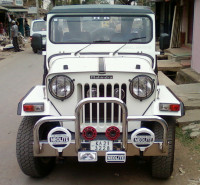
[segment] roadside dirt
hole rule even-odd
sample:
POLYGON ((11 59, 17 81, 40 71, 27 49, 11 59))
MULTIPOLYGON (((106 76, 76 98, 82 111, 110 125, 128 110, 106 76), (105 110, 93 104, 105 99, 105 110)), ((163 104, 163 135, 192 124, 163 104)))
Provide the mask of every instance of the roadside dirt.
POLYGON ((177 138, 176 141, 174 165, 174 171, 171 178, 172 178, 173 184, 192 185, 200 185, 200 153, 196 150, 194 148, 183 146, 183 145, 177 138))
MULTIPOLYGON (((9 57, 11 57, 17 54, 19 52, 14 52, 14 49, 10 49, 5 51, 3 50, 3 46, 0 46, 0 61, 9 57)), ((30 48, 31 46, 30 45, 30 41, 31 40, 27 39, 27 43, 24 45, 25 46, 20 48, 25 51, 21 51, 22 52, 26 52, 26 50, 30 48)))

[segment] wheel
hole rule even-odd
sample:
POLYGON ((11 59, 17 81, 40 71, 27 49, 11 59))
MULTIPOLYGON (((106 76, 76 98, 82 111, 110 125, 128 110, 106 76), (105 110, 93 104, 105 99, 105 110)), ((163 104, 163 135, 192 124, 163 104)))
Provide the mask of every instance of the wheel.
POLYGON ((37 53, 37 49, 33 48, 33 52, 36 53, 37 53))
POLYGON ((33 154, 33 129, 34 125, 39 119, 39 117, 24 117, 21 123, 17 134, 16 151, 17 160, 20 167, 24 174, 25 174, 32 177, 43 177, 49 174, 52 170, 54 166, 55 162, 55 157, 34 157, 33 154))
MULTIPOLYGON (((168 144, 169 142, 168 156, 158 156, 152 157, 151 161, 152 177, 158 178, 165 179, 170 177, 173 171, 174 156, 175 140, 175 121, 171 118, 169 118, 165 121, 167 121, 169 127, 168 134, 168 144)), ((156 140, 162 139, 163 131, 163 130, 160 124, 154 123, 153 130, 155 134, 156 138, 156 140)))

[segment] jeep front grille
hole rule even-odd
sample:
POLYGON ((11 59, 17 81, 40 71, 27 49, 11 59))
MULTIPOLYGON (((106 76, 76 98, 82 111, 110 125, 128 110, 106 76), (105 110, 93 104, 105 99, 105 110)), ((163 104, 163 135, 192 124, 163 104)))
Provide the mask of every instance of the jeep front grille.
MULTIPOLYGON (((82 111, 82 124, 85 124, 85 126, 91 125, 91 123, 94 127, 95 125, 102 126, 113 124, 114 125, 121 125, 122 119, 122 112, 120 106, 116 104, 112 103, 90 103, 83 106, 82 111)), ((126 97, 127 91, 126 84, 105 84, 83 84, 78 86, 81 87, 77 89, 81 89, 81 98, 96 97, 116 97, 122 99, 126 104, 126 97)))

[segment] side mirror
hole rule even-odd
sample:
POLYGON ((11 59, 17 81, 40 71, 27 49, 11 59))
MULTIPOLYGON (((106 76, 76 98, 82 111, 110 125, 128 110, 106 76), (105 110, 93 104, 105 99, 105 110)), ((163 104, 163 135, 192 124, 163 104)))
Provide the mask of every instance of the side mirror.
POLYGON ((31 46, 31 47, 36 49, 38 50, 42 50, 47 47, 45 46, 46 44, 46 42, 44 46, 43 41, 43 36, 40 34, 36 33, 32 35, 31 46))
POLYGON ((160 36, 160 48, 163 52, 165 49, 168 49, 170 45, 170 36, 166 33, 162 33, 160 36))

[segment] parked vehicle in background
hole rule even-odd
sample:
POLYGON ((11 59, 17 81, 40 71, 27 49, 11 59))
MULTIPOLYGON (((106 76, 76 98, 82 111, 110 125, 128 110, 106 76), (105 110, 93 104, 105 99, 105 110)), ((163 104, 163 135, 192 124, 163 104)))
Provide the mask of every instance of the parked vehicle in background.
POLYGON ((39 20, 34 20, 32 21, 30 30, 31 46, 32 48, 34 53, 37 53, 38 50, 45 49, 46 45, 46 21, 45 21, 41 19, 39 20), (37 44, 37 38, 36 41, 34 35, 36 34, 40 34, 42 37, 42 48, 38 48, 36 42, 37 44))
MULTIPOLYGON (((41 177, 46 175, 52 170, 56 158, 76 156, 79 162, 96 162, 99 157, 104 157, 106 163, 125 163, 127 156, 151 157, 151 171, 153 177, 162 178, 168 178, 172 174, 174 158, 175 134, 175 122, 173 118, 184 114, 184 105, 167 87, 159 84, 157 74, 157 64, 156 55, 161 53, 155 51, 155 15, 151 10, 145 7, 140 7, 120 5, 77 5, 75 6, 68 6, 54 7, 47 16, 48 35, 45 55, 46 72, 44 76, 45 83, 32 88, 20 102, 18 108, 18 114, 24 117, 19 128, 17 139, 17 159, 20 167, 25 174, 34 177, 41 177)), ((169 47, 169 36, 161 33, 160 42, 160 49, 163 50, 169 47)), ((42 43, 42 35, 37 35, 38 45, 42 43)))

